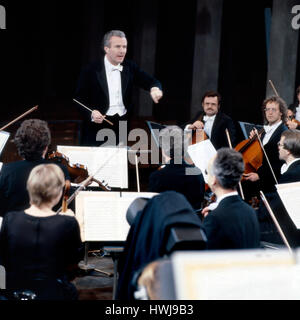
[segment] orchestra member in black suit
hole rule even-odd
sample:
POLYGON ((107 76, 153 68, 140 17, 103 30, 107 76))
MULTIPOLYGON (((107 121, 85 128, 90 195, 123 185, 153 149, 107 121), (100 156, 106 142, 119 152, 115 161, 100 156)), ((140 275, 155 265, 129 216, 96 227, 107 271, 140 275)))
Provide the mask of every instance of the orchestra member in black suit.
POLYGON ((225 249, 241 249, 260 248, 259 235, 259 226, 256 214, 253 208, 244 202, 237 193, 237 187, 244 171, 244 162, 241 154, 233 149, 225 148, 221 148, 210 162, 207 170, 208 176, 208 184, 210 188, 215 194, 217 198, 215 209, 211 211, 207 208, 203 209, 202 213, 204 216, 203 225, 207 238, 207 248, 216 250, 225 249))
POLYGON ((211 141, 215 148, 217 150, 223 147, 229 147, 227 136, 225 130, 228 129, 231 141, 233 148, 237 142, 237 133, 235 124, 233 120, 227 115, 220 111, 221 96, 218 92, 212 91, 207 91, 202 98, 202 105, 203 111, 200 111, 192 121, 191 120, 192 124, 185 125, 185 130, 192 130, 203 129, 208 137, 211 141))
MULTIPOLYGON (((279 157, 278 148, 278 143, 283 132, 288 129, 285 124, 287 109, 285 101, 279 97, 273 96, 264 100, 262 108, 265 121, 264 132, 261 136, 261 140, 270 163, 272 167, 272 171, 264 153, 263 154, 263 159, 262 166, 255 172, 249 173, 244 175, 245 180, 253 182, 256 184, 251 188, 256 189, 255 193, 258 194, 260 190, 266 193, 275 191, 275 186, 276 182, 272 173, 273 170, 275 176, 278 182, 280 176, 280 172, 283 162, 279 157)), ((255 133, 253 129, 250 134, 251 139, 255 133)))
MULTIPOLYGON (((300 131, 294 129, 290 130, 287 130, 282 133, 278 146, 279 154, 279 158, 285 162, 281 169, 281 175, 279 179, 279 184, 284 183, 300 182, 300 131)), ((273 192, 265 195, 272 209, 275 216, 287 238, 291 246, 300 246, 300 234, 294 225, 285 209, 283 204, 277 192, 273 192)), ((257 212, 260 225, 262 241, 283 244, 283 242, 273 221, 270 216, 270 215, 265 206, 261 203, 257 212)))
POLYGON ((35 167, 30 173, 27 183, 27 188, 30 198, 30 208, 21 211, 9 212, 4 217, 0 233, 0 263, 5 267, 6 275, 6 289, 13 291, 20 291, 29 290, 35 293, 37 300, 76 300, 78 296, 76 288, 70 281, 75 276, 74 272, 79 261, 83 258, 84 248, 81 241, 79 224, 70 208, 66 213, 57 214, 52 209, 60 200, 65 184, 64 174, 56 164, 43 164, 35 167))
POLYGON ((133 108, 131 101, 133 87, 136 86, 150 92, 151 97, 154 103, 158 103, 163 96, 161 83, 156 79, 140 69, 137 64, 132 61, 125 59, 127 48, 127 40, 124 32, 117 30, 113 30, 106 33, 103 40, 103 45, 105 56, 84 68, 80 76, 75 96, 77 100, 93 110, 92 114, 81 107, 80 108, 84 114, 84 122, 82 139, 82 144, 87 145, 99 145, 101 140, 96 141, 97 132, 101 129, 112 129, 116 135, 116 141, 118 144, 119 130, 119 121, 124 121, 125 125, 129 119, 133 108), (107 123, 104 119, 108 120, 114 124, 114 127, 107 123))
POLYGON ((185 135, 182 129, 176 126, 170 126, 160 131, 160 143, 165 166, 159 170, 152 172, 149 178, 149 182, 148 191, 160 193, 166 191, 175 191, 184 195, 190 203, 196 210, 201 208, 202 202, 204 198, 205 184, 203 176, 200 170, 193 165, 188 163, 189 159, 186 152, 189 137, 185 135))
MULTIPOLYGON (((23 210, 29 207, 29 196, 26 187, 26 183, 31 170, 36 166, 40 164, 48 163, 51 162, 45 159, 51 140, 51 135, 48 125, 45 121, 37 119, 30 119, 22 122, 22 123, 16 133, 14 140, 19 154, 23 160, 13 162, 4 164, 0 173, 0 199, 1 203, 0 210, 0 216, 4 216, 7 211, 23 210)), ((67 168, 61 164, 57 164, 64 172, 66 180, 70 180, 69 174, 67 168)))
POLYGON ((278 144, 279 152, 279 158, 285 161, 281 169, 281 175, 279 179, 279 183, 285 183, 296 182, 300 181, 300 131, 295 129, 289 130, 283 132, 280 140, 278 144))

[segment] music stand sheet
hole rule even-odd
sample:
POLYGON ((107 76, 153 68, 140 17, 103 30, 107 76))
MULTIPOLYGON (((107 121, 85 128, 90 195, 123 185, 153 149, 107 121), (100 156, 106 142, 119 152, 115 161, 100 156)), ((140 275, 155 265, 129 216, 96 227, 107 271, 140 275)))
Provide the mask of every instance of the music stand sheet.
POLYGON ((280 184, 276 185, 277 191, 284 205, 286 210, 293 222, 297 228, 298 229, 300 229, 300 182, 294 182, 292 183, 280 184))
MULTIPOLYGON (((87 167, 89 175, 92 175, 97 172, 97 174, 93 177, 101 182, 104 180, 104 184, 108 184, 109 187, 115 188, 128 189, 128 149, 125 147, 115 148, 117 147, 87 147, 65 146, 57 146, 57 151, 68 157, 71 165, 77 164, 81 164, 87 167), (102 169, 98 170, 102 165, 102 169)), ((98 186, 94 181, 90 186, 98 186)))
MULTIPOLYGON (((171 257, 174 275, 176 298, 179 300, 280 300, 299 299, 300 281, 300 265, 294 261, 298 261, 298 259, 291 255, 287 249, 273 250, 259 249, 257 250, 238 250, 190 252, 177 252, 171 257)), ((299 250, 295 253, 299 258, 299 250)))
POLYGON ((0 131, 0 157, 1 155, 3 150, 9 138, 10 134, 9 132, 4 131, 0 131))
POLYGON ((126 241, 127 235, 130 227, 127 221, 126 216, 128 208, 135 199, 140 197, 145 198, 152 198, 156 193, 119 192, 92 192, 82 191, 77 195, 75 204, 76 210, 76 217, 78 220, 80 226, 82 242, 89 241, 91 242, 96 241, 105 242, 126 241))

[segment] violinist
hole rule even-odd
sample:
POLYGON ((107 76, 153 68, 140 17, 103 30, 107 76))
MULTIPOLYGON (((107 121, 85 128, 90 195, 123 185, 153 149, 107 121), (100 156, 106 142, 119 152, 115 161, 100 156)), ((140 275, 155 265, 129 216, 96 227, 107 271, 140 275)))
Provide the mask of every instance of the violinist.
POLYGON ((232 145, 235 146, 237 142, 237 134, 235 125, 233 120, 227 115, 220 111, 221 100, 221 96, 218 92, 212 91, 207 91, 203 96, 201 101, 203 110, 198 113, 195 118, 191 122, 193 123, 185 125, 185 130, 204 130, 207 135, 216 149, 217 150, 222 147, 228 147, 228 139, 227 141, 225 130, 228 129, 231 139, 232 145))
POLYGON ((300 86, 298 86, 298 87, 296 90, 296 99, 297 101, 289 106, 288 111, 288 116, 287 125, 289 129, 300 129, 300 86))
MULTIPOLYGON (((7 211, 23 210, 29 207, 29 196, 26 187, 26 182, 31 170, 36 166, 40 164, 49 163, 49 161, 44 159, 51 141, 51 136, 49 128, 45 121, 37 119, 30 119, 22 122, 16 133, 14 140, 15 145, 22 160, 10 163, 4 164, 0 173, 0 199, 1 203, 0 210, 0 216, 4 216, 7 211)), ((64 172, 65 178, 66 180, 70 180, 67 168, 65 166, 58 164, 64 172)))
POLYGON ((31 290, 37 295, 37 300, 76 300, 78 296, 76 288, 70 281, 74 276, 74 270, 84 254, 84 248, 81 241, 79 225, 70 208, 65 214, 57 214, 52 209, 60 200, 65 182, 64 174, 56 164, 44 164, 34 167, 29 176, 27 183, 27 188, 30 199, 30 207, 24 211, 8 212, 4 217, 0 233, 0 259, 6 270, 6 288, 11 291, 18 290, 31 290))
POLYGON ((254 209, 242 200, 237 191, 238 184, 241 180, 244 169, 244 164, 242 155, 233 149, 225 148, 220 148, 209 164, 207 170, 209 188, 216 194, 217 198, 214 208, 211 212, 208 207, 201 211, 204 216, 203 225, 207 238, 207 248, 216 250, 225 249, 236 249, 259 248, 259 224, 254 209))
POLYGON ((189 135, 185 135, 183 130, 176 126, 170 126, 160 131, 160 136, 159 136, 163 159, 165 165, 162 169, 152 172, 149 178, 148 192, 153 192, 176 191, 184 195, 193 207, 195 210, 200 209, 204 198, 205 184, 203 176, 200 170, 193 165, 188 163, 189 159, 186 150, 188 143, 189 135))
MULTIPOLYGON (((282 132, 288 129, 285 124, 287 109, 285 101, 277 96, 272 96, 264 100, 262 107, 265 124, 264 127, 264 131, 260 137, 261 140, 268 158, 267 159, 264 153, 261 168, 258 168, 257 172, 252 172, 244 175, 245 180, 255 184, 252 186, 249 183, 247 186, 251 187, 256 196, 261 189, 265 193, 274 191, 276 182, 273 175, 273 172, 278 181, 280 174, 280 170, 283 163, 279 158, 278 147, 277 145, 280 139, 282 132), (268 160, 269 160, 270 164, 269 166, 268 160), (271 164, 272 169, 270 167, 271 164)), ((253 129, 250 133, 250 139, 255 135, 255 131, 253 129)))

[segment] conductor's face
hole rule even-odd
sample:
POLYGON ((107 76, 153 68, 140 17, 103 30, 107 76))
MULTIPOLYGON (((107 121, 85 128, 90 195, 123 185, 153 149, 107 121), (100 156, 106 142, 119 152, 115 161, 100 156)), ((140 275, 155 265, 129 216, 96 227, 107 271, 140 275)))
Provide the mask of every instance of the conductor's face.
POLYGON ((110 47, 104 47, 105 53, 106 51, 106 56, 108 60, 111 64, 116 65, 121 64, 124 60, 127 50, 127 42, 126 38, 116 37, 118 36, 112 36, 110 39, 110 47))
POLYGON ((219 108, 218 97, 216 96, 214 97, 205 97, 204 102, 203 100, 202 106, 204 111, 207 116, 212 116, 218 113, 219 108))

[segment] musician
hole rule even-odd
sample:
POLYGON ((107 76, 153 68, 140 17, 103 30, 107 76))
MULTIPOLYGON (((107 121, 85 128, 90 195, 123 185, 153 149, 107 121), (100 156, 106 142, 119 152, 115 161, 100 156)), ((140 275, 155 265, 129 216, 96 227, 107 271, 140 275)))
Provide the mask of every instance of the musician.
MULTIPOLYGON (((293 129, 291 130, 287 130, 282 133, 278 144, 279 158, 285 162, 281 169, 281 173, 278 184, 285 183, 300 182, 300 131, 293 129)), ((272 192, 265 195, 272 209, 275 216, 289 241, 290 245, 297 246, 300 244, 300 236, 299 232, 295 227, 285 209, 277 192, 272 192)), ((261 235, 261 240, 269 242, 283 244, 283 242, 271 218, 269 213, 263 204, 261 203, 257 212, 260 225, 261 235)))
POLYGON ((192 121, 192 124, 185 125, 185 129, 195 130, 198 129, 203 129, 212 143, 216 149, 220 149, 222 147, 227 147, 229 146, 225 130, 228 129, 231 140, 233 148, 237 142, 237 134, 235 125, 233 120, 227 115, 220 111, 221 96, 218 92, 212 91, 207 91, 203 96, 201 101, 202 105, 203 111, 200 111, 192 121))
POLYGON ((30 173, 27 184, 30 200, 30 207, 25 210, 7 213, 4 218, 0 234, 0 260, 6 271, 6 289, 11 290, 31 290, 36 294, 38 300, 77 300, 77 291, 74 285, 69 282, 69 270, 83 258, 84 251, 80 236, 79 224, 70 209, 66 214, 57 214, 52 209, 60 200, 65 182, 64 173, 56 164, 43 164, 35 167, 30 173))
POLYGON ((165 165, 162 169, 152 172, 149 178, 148 192, 153 192, 176 191, 184 195, 193 207, 196 209, 200 208, 204 197, 205 187, 205 183, 201 171, 193 165, 186 162, 189 160, 187 156, 186 149, 188 141, 188 137, 184 135, 184 133, 182 129, 176 126, 170 126, 160 131, 160 144, 165 165))
MULTIPOLYGON (((51 141, 51 136, 49 128, 45 121, 37 119, 30 119, 22 122, 22 123, 16 133, 14 140, 19 154, 23 160, 10 163, 4 164, 0 173, 0 199, 1 203, 0 210, 0 216, 4 216, 7 211, 23 210, 29 207, 29 196, 26 187, 26 182, 31 170, 37 165, 45 163, 49 163, 49 161, 44 159, 51 141)), ((66 167, 60 164, 58 164, 64 172, 66 180, 70 180, 68 172, 66 167)))
POLYGON ((289 129, 300 129, 300 86, 298 86, 298 88, 296 90, 296 102, 290 105, 288 109, 288 116, 287 125, 289 129), (293 121, 294 118, 297 121, 293 121))
POLYGON ((292 130, 287 130, 282 133, 279 143, 278 142, 279 158, 285 162, 281 169, 281 175, 279 179, 279 183, 285 183, 296 182, 300 181, 300 131, 294 129, 292 130))
POLYGON ((112 129, 116 134, 118 144, 119 125, 119 121, 125 121, 129 120, 133 108, 130 100, 133 86, 137 86, 149 92, 154 103, 158 103, 163 96, 161 83, 156 79, 140 69, 133 61, 127 60, 125 58, 127 51, 127 40, 124 32, 117 30, 113 30, 106 33, 103 39, 103 45, 105 56, 84 68, 80 76, 76 92, 76 98, 81 102, 93 110, 92 115, 80 106, 84 114, 85 120, 83 129, 82 144, 89 145, 98 145, 101 143, 96 141, 96 136, 98 131, 105 128, 112 129), (112 126, 103 120, 105 118, 109 120, 115 125, 112 126))
MULTIPOLYGON (((262 108, 265 122, 264 129, 265 132, 261 135, 261 140, 270 163, 270 166, 265 155, 263 155, 263 160, 262 165, 256 172, 252 172, 244 175, 245 181, 250 181, 255 183, 256 194, 261 190, 265 193, 275 191, 275 186, 276 182, 273 175, 272 169, 277 180, 278 181, 280 175, 280 171, 283 161, 279 158, 278 147, 277 145, 283 132, 288 129, 284 123, 286 118, 287 108, 285 101, 277 96, 272 96, 264 100, 262 108)), ((250 138, 254 137, 255 132, 253 129, 250 134, 250 138)))
POLYGON ((236 249, 259 248, 259 224, 254 210, 240 198, 237 191, 237 187, 244 171, 244 162, 241 154, 233 149, 226 148, 222 148, 217 151, 216 156, 210 162, 207 169, 208 179, 208 185, 217 197, 216 208, 210 212, 206 207, 202 212, 204 216, 203 225, 207 238, 207 249, 236 249))

